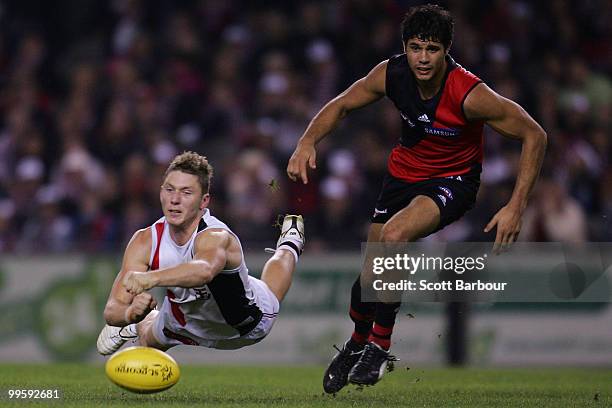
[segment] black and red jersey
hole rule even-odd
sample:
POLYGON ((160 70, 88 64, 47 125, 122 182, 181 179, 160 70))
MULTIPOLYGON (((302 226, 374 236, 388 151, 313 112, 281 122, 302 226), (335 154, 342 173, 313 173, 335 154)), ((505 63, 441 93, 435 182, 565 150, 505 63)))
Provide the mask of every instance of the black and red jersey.
POLYGON ((423 100, 419 94, 414 76, 409 67, 406 55, 402 54, 389 58, 386 74, 386 94, 399 110, 402 121, 402 133, 399 143, 391 152, 388 162, 388 170, 393 177, 409 182, 416 182, 436 178, 462 175, 481 171, 483 155, 483 121, 467 121, 463 109, 463 103, 468 94, 481 80, 476 76, 457 64, 450 56, 446 56, 447 68, 440 91, 430 100, 423 100))

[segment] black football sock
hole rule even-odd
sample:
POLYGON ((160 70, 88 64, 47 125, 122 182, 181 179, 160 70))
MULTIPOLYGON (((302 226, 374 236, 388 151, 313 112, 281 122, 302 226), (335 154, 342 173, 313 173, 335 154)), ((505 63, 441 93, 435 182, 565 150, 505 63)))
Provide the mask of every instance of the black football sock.
POLYGON ((376 303, 367 303, 361 301, 361 292, 360 277, 357 278, 352 287, 351 294, 351 302, 349 314, 350 318, 355 324, 355 328, 347 345, 350 343, 351 346, 358 347, 362 347, 366 343, 371 331, 376 309, 376 303))
POLYGON ((381 302, 376 304, 376 310, 374 324, 370 335, 369 336, 368 341, 373 342, 385 350, 389 350, 391 343, 391 336, 392 334, 396 316, 399 310, 401 304, 400 302, 388 303, 381 302))

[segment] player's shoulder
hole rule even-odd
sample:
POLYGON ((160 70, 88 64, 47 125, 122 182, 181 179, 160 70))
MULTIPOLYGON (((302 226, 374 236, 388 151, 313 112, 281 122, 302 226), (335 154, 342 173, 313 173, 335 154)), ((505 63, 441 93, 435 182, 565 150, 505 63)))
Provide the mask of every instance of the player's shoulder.
POLYGON ((130 241, 130 246, 143 246, 147 247, 151 245, 152 239, 152 228, 150 225, 149 227, 143 228, 136 231, 133 235, 130 241))
POLYGON ((387 60, 383 61, 385 68, 385 75, 388 77, 400 77, 409 76, 410 73, 407 58, 405 53, 401 54, 397 54, 392 56, 387 60))
POLYGON ((369 73, 374 74, 382 74, 383 76, 386 74, 387 68, 389 64, 389 59, 387 59, 382 61, 372 68, 371 72, 369 73))
POLYGON ((477 75, 468 70, 457 62, 455 62, 453 58, 447 55, 448 62, 450 67, 449 78, 449 82, 453 83, 458 83, 465 86, 472 86, 475 84, 481 83, 482 81, 477 75))
POLYGON ((211 227, 197 233, 195 242, 196 246, 207 245, 211 245, 226 246, 234 239, 235 239, 234 235, 224 228, 216 227, 211 227))
POLYGON ((477 119, 484 120, 488 120, 502 115, 508 105, 508 101, 502 97, 484 83, 480 82, 467 94, 463 104, 464 113, 467 118, 471 120, 477 119))
POLYGON ((366 90, 378 94, 382 96, 385 92, 386 85, 387 68, 388 60, 384 60, 375 66, 362 80, 363 86, 364 84, 366 90))
POLYGON ((399 66, 408 66, 408 61, 405 53, 400 53, 402 54, 396 54, 392 56, 387 60, 386 61, 388 65, 388 66, 392 67, 399 66))
POLYGON ((482 82, 482 81, 477 75, 466 69, 460 65, 458 65, 452 72, 452 74, 455 80, 458 80, 466 82, 470 82, 475 83, 482 82))
POLYGON ((393 55, 387 61, 385 76, 385 94, 394 102, 402 104, 403 102, 412 92, 407 92, 407 90, 413 89, 415 85, 412 73, 408 64, 408 61, 405 53, 393 55))
POLYGON ((151 253, 152 235, 151 227, 138 230, 133 234, 126 248, 124 258, 124 262, 128 262, 132 263, 137 262, 147 264, 151 253))

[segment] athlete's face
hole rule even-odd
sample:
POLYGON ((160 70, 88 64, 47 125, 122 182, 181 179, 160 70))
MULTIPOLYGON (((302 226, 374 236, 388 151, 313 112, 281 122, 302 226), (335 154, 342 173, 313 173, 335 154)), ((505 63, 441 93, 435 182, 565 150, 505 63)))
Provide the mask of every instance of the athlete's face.
POLYGON ((433 79, 441 78, 444 72, 445 64, 445 58, 446 52, 442 43, 430 40, 424 41, 416 37, 411 37, 405 44, 405 50, 410 68, 418 81, 429 81, 433 79))
POLYGON ((186 227, 201 216, 201 211, 207 207, 210 198, 209 194, 202 194, 202 190, 197 176, 176 170, 169 173, 162 184, 160 192, 160 199, 164 216, 169 224, 178 227, 186 227))

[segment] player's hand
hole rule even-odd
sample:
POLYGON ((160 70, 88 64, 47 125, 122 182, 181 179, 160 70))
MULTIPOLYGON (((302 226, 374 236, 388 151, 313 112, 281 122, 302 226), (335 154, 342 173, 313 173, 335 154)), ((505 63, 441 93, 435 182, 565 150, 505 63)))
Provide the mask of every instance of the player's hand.
POLYGON ((126 322, 130 323, 134 323, 139 322, 145 318, 147 314, 157 306, 157 303, 155 299, 151 294, 147 293, 141 293, 134 297, 130 306, 126 309, 125 318, 126 322))
POLYGON ((493 252, 497 254, 508 249, 511 244, 517 240, 521 227, 521 212, 517 209, 508 205, 506 205, 498 211, 484 229, 484 232, 488 232, 497 226, 497 232, 495 242, 493 248, 493 252))
POLYGON ((128 292, 133 295, 137 295, 157 285, 156 284, 151 274, 144 272, 140 272, 128 271, 123 280, 123 284, 128 292))
POLYGON ((304 184, 308 184, 307 165, 311 169, 316 169, 316 151, 313 143, 305 142, 300 142, 296 148, 289 161, 287 168, 287 174, 290 179, 295 182, 299 178, 304 184))

